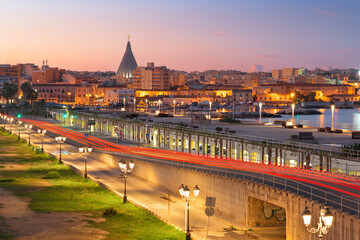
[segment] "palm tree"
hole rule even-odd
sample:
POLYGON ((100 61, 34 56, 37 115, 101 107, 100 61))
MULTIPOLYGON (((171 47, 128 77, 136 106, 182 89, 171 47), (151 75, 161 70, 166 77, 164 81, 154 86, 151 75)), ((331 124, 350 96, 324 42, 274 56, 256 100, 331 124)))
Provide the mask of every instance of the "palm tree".
POLYGON ((26 101, 30 101, 33 109, 33 101, 37 99, 38 97, 38 93, 34 90, 29 82, 26 82, 21 85, 21 89, 23 93, 23 95, 26 101))
POLYGON ((2 86, 1 92, 2 96, 7 100, 7 104, 9 104, 9 99, 13 99, 16 95, 18 91, 17 85, 13 83, 4 83, 3 88, 2 86))

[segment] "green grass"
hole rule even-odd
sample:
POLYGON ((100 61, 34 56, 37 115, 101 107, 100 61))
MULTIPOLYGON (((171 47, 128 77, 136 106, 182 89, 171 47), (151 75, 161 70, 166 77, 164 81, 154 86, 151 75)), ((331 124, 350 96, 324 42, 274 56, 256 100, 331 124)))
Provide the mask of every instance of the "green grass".
POLYGON ((7 240, 9 240, 15 237, 13 235, 9 233, 4 230, 8 226, 5 221, 5 218, 4 218, 0 216, 0 239, 7 240))
MULTIPOLYGON (((11 191, 17 196, 29 198, 31 199, 29 206, 33 211, 41 213, 48 212, 81 212, 92 213, 94 217, 102 217, 102 212, 109 207, 114 207, 118 213, 114 216, 105 217, 106 221, 99 223, 93 222, 89 223, 90 226, 103 229, 109 232, 107 239, 184 239, 186 234, 164 223, 144 209, 137 207, 130 203, 122 204, 122 199, 110 191, 103 188, 91 181, 86 179, 72 171, 69 167, 58 164, 56 159, 46 154, 34 152, 25 142, 17 143, 17 138, 0 131, 0 149, 10 149, 19 153, 19 156, 2 156, 0 151, 1 161, 5 163, 12 162, 27 164, 22 168, 0 168, 0 186, 11 191), (49 171, 56 171, 60 173, 60 178, 56 179, 43 179, 49 171)), ((6 239, 4 233, 0 232, 0 239, 6 239)))

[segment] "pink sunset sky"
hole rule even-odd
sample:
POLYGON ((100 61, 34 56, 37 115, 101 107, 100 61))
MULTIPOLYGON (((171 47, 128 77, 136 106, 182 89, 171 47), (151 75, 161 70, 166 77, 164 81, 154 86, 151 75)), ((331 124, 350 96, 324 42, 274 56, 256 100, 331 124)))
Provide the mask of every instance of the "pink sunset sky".
POLYGON ((34 63, 40 65, 45 58, 49 61, 49 65, 72 70, 107 71, 116 71, 125 50, 128 33, 130 34, 132 47, 138 65, 144 65, 148 62, 153 62, 157 65, 165 65, 169 68, 188 71, 213 69, 260 70, 269 71, 274 68, 291 67, 306 67, 311 69, 318 67, 360 68, 360 35, 358 30, 360 23, 356 10, 360 7, 358 1, 337 1, 333 0, 323 1, 289 1, 282 0, 274 1, 261 0, 251 1, 226 0, 222 1, 208 0, 189 1, 145 0, 124 1, 106 0, 48 1, 6 0, 0 2, 0 25, 1 29, 0 46, 0 64, 34 63))

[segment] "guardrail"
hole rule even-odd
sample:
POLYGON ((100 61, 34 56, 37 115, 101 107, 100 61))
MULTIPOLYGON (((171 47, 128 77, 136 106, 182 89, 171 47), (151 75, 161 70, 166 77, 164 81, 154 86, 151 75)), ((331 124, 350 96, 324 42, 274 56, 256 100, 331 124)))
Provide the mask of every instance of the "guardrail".
POLYGON ((276 188, 293 193, 300 196, 307 198, 312 201, 314 200, 325 205, 330 206, 343 212, 347 212, 360 218, 360 199, 353 197, 346 197, 341 193, 327 190, 326 188, 320 187, 316 187, 312 185, 298 181, 268 174, 247 171, 228 168, 224 168, 198 164, 184 161, 175 161, 152 158, 147 158, 115 152, 112 152, 108 150, 103 150, 102 153, 114 155, 129 158, 135 158, 141 161, 155 163, 169 166, 179 168, 203 172, 231 178, 241 179, 245 181, 250 181, 271 187, 276 188))

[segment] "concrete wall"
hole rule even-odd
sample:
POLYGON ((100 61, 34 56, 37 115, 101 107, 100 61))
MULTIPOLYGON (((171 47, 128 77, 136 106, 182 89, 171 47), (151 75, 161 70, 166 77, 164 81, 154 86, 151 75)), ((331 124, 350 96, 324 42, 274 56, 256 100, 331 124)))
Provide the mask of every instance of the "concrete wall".
MULTIPOLYGON (((133 171, 133 174, 143 179, 166 189, 170 189, 174 194, 178 194, 178 187, 183 183, 189 186, 191 189, 197 184, 202 191, 197 201, 204 203, 206 196, 217 197, 216 208, 216 214, 236 224, 252 226, 257 225, 254 221, 254 215, 261 214, 256 208, 261 201, 265 201, 285 209, 286 213, 286 234, 288 240, 318 239, 318 235, 308 233, 303 223, 301 213, 307 205, 313 215, 311 226, 315 226, 319 216, 319 210, 324 206, 314 201, 312 202, 302 197, 276 189, 251 182, 218 176, 213 174, 209 174, 161 165, 138 160, 134 160, 136 165, 133 171), (252 198, 259 201, 257 204, 251 203, 252 198)), ((333 226, 325 239, 348 240, 356 240, 360 239, 360 220, 354 216, 332 209, 332 211, 335 217, 333 226)), ((257 215, 260 224, 264 220, 257 215)), ((272 225, 271 222, 264 225, 272 225)))

